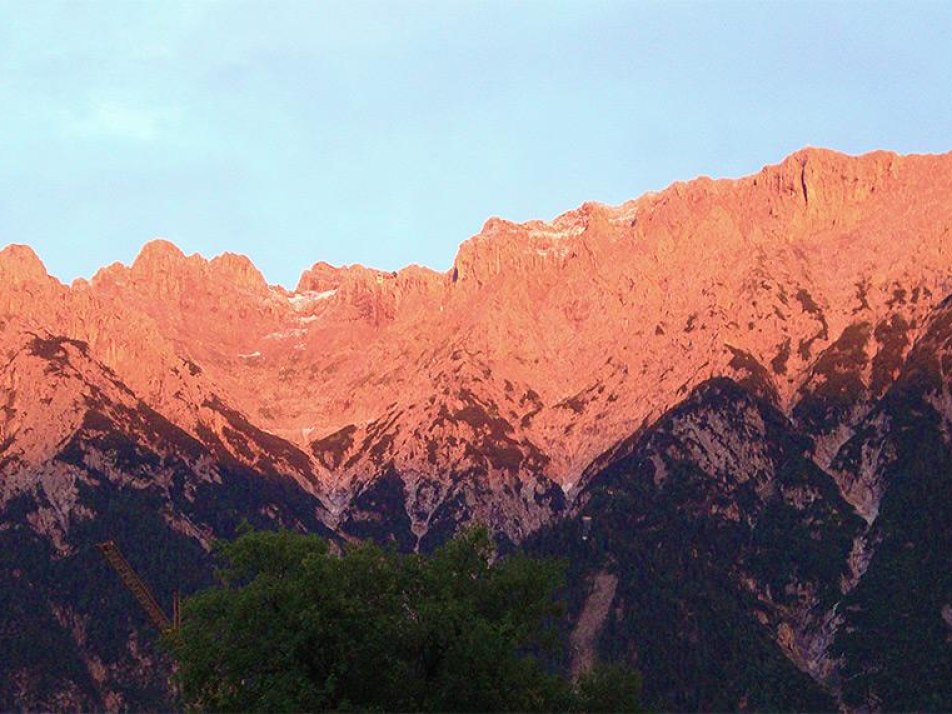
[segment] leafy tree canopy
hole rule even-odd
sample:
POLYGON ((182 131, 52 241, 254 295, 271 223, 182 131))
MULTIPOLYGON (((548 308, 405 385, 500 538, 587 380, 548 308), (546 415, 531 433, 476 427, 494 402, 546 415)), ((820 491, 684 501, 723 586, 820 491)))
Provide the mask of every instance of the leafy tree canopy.
POLYGON ((182 629, 166 638, 179 664, 177 678, 185 706, 194 709, 224 711, 388 710, 393 711, 634 711, 640 691, 640 676, 617 668, 601 667, 574 685, 546 668, 538 656, 558 648, 556 625, 562 607, 554 596, 563 579, 563 564, 516 555, 497 561, 488 531, 475 527, 463 532, 431 556, 403 555, 368 543, 350 546, 339 556, 320 538, 287 532, 252 532, 219 547, 225 567, 219 572, 222 584, 191 597, 184 604, 182 629))

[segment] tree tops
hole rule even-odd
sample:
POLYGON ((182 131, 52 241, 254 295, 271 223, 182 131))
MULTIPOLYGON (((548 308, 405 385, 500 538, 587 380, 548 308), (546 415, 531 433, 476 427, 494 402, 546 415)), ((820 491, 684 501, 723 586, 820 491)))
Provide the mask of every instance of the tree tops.
POLYGON ((641 677, 615 667, 600 667, 575 685, 551 671, 539 657, 558 648, 557 619, 563 608, 554 596, 563 579, 561 563, 515 555, 498 560, 486 529, 467 529, 431 556, 405 555, 370 544, 352 545, 336 556, 321 538, 286 532, 252 532, 219 547, 224 566, 220 573, 221 584, 185 600, 182 630, 166 640, 178 662, 178 682, 185 705, 195 709, 225 711, 393 710, 397 711, 633 711, 637 705, 641 677))

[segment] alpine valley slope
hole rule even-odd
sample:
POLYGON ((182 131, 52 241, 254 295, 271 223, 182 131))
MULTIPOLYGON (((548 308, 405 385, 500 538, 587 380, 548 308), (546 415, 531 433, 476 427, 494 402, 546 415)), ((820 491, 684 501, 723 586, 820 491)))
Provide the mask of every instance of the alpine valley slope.
MULTIPOLYGON (((916 450, 893 432, 902 399, 947 407, 948 379, 936 321, 952 288, 952 156, 899 156, 885 151, 854 157, 809 148, 744 179, 683 182, 616 207, 588 203, 551 221, 515 224, 494 218, 462 245, 451 269, 443 274, 415 266, 393 273, 316 263, 292 291, 268 284, 247 258, 228 254, 208 260, 157 240, 146 245, 131 266, 115 264, 67 287, 53 279, 29 248, 11 245, 0 252, 0 403, 0 533, 54 568, 88 556, 81 524, 103 523, 115 494, 151 498, 168 529, 201 562, 211 535, 228 535, 240 516, 428 550, 465 522, 479 519, 512 544, 538 531, 533 547, 573 552, 574 619, 594 623, 603 641, 572 633, 577 647, 637 661, 646 671, 651 703, 661 708, 876 706, 894 690, 880 678, 858 692, 855 683, 896 665, 875 660, 868 643, 876 627, 858 614, 881 606, 897 567, 875 566, 880 543, 900 563, 911 505, 889 506, 891 483, 907 483, 894 470, 916 450), (689 656, 720 616, 686 628, 679 662, 664 655, 665 638, 635 635, 651 607, 689 625, 695 610, 718 611, 742 639, 718 640, 710 656, 737 685, 720 691, 685 684, 701 665, 689 656), (908 387, 913 357, 935 355, 935 387, 908 387), (762 654, 761 680, 735 668, 744 647, 762 654), (612 609, 585 615, 589 582, 612 609), (584 548, 577 538, 582 516, 601 520, 584 548), (690 596, 673 590, 683 577, 711 585, 690 596), (844 619, 837 609, 845 596, 864 600, 844 619), (674 543, 674 561, 651 554, 666 543, 674 543), (887 583, 864 591, 866 569, 887 583), (636 578, 620 562, 644 564, 636 578), (216 521, 214 498, 227 504, 216 521)), ((131 705, 145 685, 108 672, 89 635, 90 615, 48 595, 55 582, 45 570, 28 578, 29 590, 78 649, 75 673, 42 683, 43 664, 19 663, 10 673, 6 697, 32 692, 34 707, 55 706, 59 695, 84 707, 131 705)), ((952 600, 946 578, 930 590, 937 612, 927 616, 934 648, 948 647, 952 600)), ((0 593, 27 587, 15 555, 10 555, 0 593)), ((947 425, 940 418, 930 433, 942 469, 947 425)), ((140 622, 130 623, 112 655, 134 648, 140 622)))

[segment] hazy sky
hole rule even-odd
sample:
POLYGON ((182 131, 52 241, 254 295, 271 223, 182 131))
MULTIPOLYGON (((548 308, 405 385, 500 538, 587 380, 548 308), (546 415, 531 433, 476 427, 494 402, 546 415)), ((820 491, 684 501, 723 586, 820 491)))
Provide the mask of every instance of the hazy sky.
POLYGON ((736 176, 752 172, 807 144, 855 153, 885 147, 906 153, 952 150, 952 3, 484 2, 171 2, 54 2, 0 0, 0 242, 30 243, 60 279, 91 275, 102 264, 133 259, 144 241, 159 235, 208 256, 227 250, 248 254, 271 281, 293 286, 301 270, 318 260, 395 269, 413 261, 446 270, 460 244, 494 214, 511 219, 550 218, 587 200, 616 203, 695 175, 736 176))

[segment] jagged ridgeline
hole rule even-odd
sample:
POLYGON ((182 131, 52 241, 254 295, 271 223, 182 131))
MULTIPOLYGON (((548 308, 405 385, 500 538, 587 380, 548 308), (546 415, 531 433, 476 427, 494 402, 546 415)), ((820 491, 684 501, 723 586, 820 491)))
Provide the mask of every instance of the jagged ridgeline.
POLYGON ((952 279, 952 156, 899 156, 882 151, 857 158, 811 148, 742 180, 683 182, 616 207, 588 203, 549 222, 512 223, 494 218, 464 244, 446 274, 414 266, 395 273, 317 263, 292 290, 268 284, 247 258, 186 256, 165 240, 148 243, 131 266, 115 264, 68 286, 51 277, 29 247, 10 246, 0 251, 0 554, 0 707, 40 709, 165 708, 168 664, 157 651, 145 617, 94 549, 97 542, 114 539, 166 608, 176 587, 186 594, 212 581, 211 543, 243 522, 319 533, 338 542, 367 538, 408 551, 430 552, 466 522, 486 523, 503 552, 515 547, 569 558, 564 668, 577 674, 596 659, 625 661, 643 670, 645 702, 658 709, 951 709, 950 463, 952 279))

